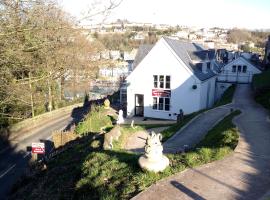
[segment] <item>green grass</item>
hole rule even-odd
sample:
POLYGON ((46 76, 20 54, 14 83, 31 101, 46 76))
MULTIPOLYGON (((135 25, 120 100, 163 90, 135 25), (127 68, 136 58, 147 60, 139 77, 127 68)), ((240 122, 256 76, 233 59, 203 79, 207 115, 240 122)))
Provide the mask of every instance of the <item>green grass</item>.
POLYGON ((220 100, 215 103, 214 107, 215 107, 231 103, 232 101, 236 86, 234 83, 233 85, 232 85, 225 91, 220 100))
POLYGON ((198 144, 194 150, 184 154, 169 154, 170 166, 160 173, 145 172, 141 170, 137 162, 140 155, 119 151, 106 151, 101 149, 102 143, 102 137, 94 141, 88 137, 79 138, 79 144, 59 155, 53 160, 48 163, 47 170, 39 170, 35 176, 26 177, 13 189, 11 199, 15 199, 22 198, 31 200, 32 199, 129 199, 159 180, 181 171, 187 168, 204 164, 216 160, 221 159, 232 152, 236 145, 238 140, 238 132, 232 122, 233 117, 241 113, 239 111, 235 111, 225 118, 207 133, 206 137, 198 144))
POLYGON ((104 107, 96 106, 92 106, 91 110, 82 122, 79 123, 76 127, 75 132, 78 134, 83 135, 92 132, 97 133, 102 131, 103 130, 107 130, 108 128, 113 126, 112 121, 113 121, 115 116, 111 116, 107 114, 108 110, 107 111, 104 107))
POLYGON ((267 109, 270 110, 270 70, 267 71, 262 73, 254 75, 253 80, 253 87, 255 90, 255 101, 260 104, 267 109))
POLYGON ((255 101, 260 104, 264 107, 270 111, 270 90, 265 90, 267 91, 263 91, 265 92, 255 96, 255 101))
POLYGON ((255 89, 267 87, 270 87, 270 70, 266 71, 260 74, 255 74, 253 77, 253 86, 255 89))

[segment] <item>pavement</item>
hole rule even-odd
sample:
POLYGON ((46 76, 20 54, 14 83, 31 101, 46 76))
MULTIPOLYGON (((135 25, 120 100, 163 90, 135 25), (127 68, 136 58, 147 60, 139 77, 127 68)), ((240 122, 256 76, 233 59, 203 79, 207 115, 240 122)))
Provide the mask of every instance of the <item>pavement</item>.
POLYGON ((28 162, 31 157, 31 153, 26 151, 27 147, 31 146, 32 142, 45 142, 45 150, 48 154, 53 147, 53 143, 51 141, 51 136, 53 131, 60 130, 66 130, 70 128, 74 124, 81 120, 86 112, 90 109, 86 106, 87 107, 76 108, 71 111, 60 116, 52 116, 51 120, 47 120, 45 124, 40 124, 39 126, 29 130, 28 134, 24 134, 21 136, 16 133, 16 137, 11 137, 8 145, 0 151, 0 199, 3 200, 7 198, 7 195, 10 190, 12 186, 24 173, 28 166, 28 162))
MULTIPOLYGON (((253 100, 252 91, 250 85, 238 85, 233 100, 235 108, 241 109, 242 114, 236 117, 233 121, 240 130, 240 139, 234 153, 224 159, 195 168, 189 169, 162 180, 151 186, 146 190, 134 197, 133 200, 154 200, 158 199, 171 200, 178 199, 185 200, 196 199, 201 200, 208 199, 212 200, 221 199, 239 199, 252 200, 259 199, 265 196, 270 187, 270 124, 268 118, 269 113, 253 100)), ((193 126, 197 126, 194 120, 193 126)))
POLYGON ((134 117, 130 118, 125 118, 123 125, 124 124, 128 124, 130 125, 134 120, 134 125, 139 125, 156 124, 160 124, 158 125, 163 124, 168 125, 177 123, 176 122, 176 120, 170 120, 156 119, 141 117, 134 117))
POLYGON ((186 126, 181 129, 164 143, 163 145, 164 149, 164 153, 175 153, 184 151, 187 148, 191 148, 201 141, 208 131, 213 127, 221 120, 230 113, 230 106, 224 106, 212 109, 200 114, 189 122, 186 126))

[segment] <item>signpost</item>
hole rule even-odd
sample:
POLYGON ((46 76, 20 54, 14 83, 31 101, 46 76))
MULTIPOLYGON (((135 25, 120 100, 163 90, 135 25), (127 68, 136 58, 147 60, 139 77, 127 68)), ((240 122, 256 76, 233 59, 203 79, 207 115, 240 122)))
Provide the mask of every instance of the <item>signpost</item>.
POLYGON ((32 143, 32 154, 45 154, 45 147, 44 143, 32 143))

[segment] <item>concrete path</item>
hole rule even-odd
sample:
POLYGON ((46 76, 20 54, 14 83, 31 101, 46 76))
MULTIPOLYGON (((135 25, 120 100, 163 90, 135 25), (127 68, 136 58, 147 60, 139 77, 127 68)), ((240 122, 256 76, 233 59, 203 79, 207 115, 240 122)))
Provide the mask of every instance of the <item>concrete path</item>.
POLYGON ((221 107, 212 109, 199 115, 195 118, 186 126, 182 129, 177 132, 174 136, 169 139, 163 144, 164 146, 164 153, 174 153, 181 152, 186 148, 183 146, 187 145, 188 149, 194 146, 199 142, 200 142, 210 129, 226 116, 230 113, 230 107, 228 106, 224 106, 226 107, 221 107))
POLYGON ((242 109, 242 114, 234 120, 235 124, 240 128, 240 140, 234 154, 225 158, 225 159, 196 168, 186 170, 173 176, 164 179, 153 185, 145 191, 134 197, 134 200, 147 200, 166 199, 170 200, 179 199, 183 200, 188 199, 214 199, 238 199, 253 200, 258 199, 264 195, 270 187, 270 124, 268 120, 268 112, 253 101, 251 89, 249 85, 238 85, 236 91, 234 98, 235 107, 242 109))
POLYGON ((151 131, 154 131, 155 133, 159 133, 164 130, 168 128, 169 127, 158 127, 160 128, 155 128, 149 129, 146 131, 139 131, 131 135, 127 140, 126 145, 125 143, 125 148, 126 150, 138 153, 143 153, 147 137, 151 131))

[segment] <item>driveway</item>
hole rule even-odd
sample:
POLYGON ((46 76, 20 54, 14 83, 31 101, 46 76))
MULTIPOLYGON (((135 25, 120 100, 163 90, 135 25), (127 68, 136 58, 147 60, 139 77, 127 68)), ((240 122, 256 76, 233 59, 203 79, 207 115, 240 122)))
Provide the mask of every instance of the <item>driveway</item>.
POLYGON ((164 179, 153 185, 145 191, 133 198, 135 199, 171 199, 179 199, 183 200, 188 199, 240 199, 251 200, 258 199, 264 195, 270 188, 270 124, 268 120, 268 114, 266 110, 254 102, 252 95, 251 89, 249 85, 238 85, 234 97, 234 105, 242 111, 241 115, 234 119, 234 122, 240 130, 240 138, 239 143, 233 154, 222 160, 207 164, 197 168, 185 170, 186 171, 164 179))

